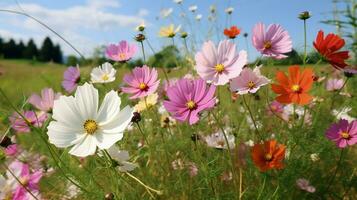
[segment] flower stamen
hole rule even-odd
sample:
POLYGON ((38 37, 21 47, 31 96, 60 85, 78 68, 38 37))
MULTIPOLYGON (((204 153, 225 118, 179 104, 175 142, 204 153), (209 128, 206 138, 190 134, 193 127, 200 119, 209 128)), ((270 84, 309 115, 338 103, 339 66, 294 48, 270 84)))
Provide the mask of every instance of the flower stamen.
POLYGON ((271 161, 272 159, 273 158, 271 154, 268 153, 264 155, 264 159, 267 161, 271 161))
POLYGON ((140 83, 139 85, 139 89, 143 91, 148 89, 148 88, 147 84, 143 83, 140 83))
POLYGON ((270 41, 266 41, 265 43, 264 41, 264 49, 271 49, 272 47, 272 43, 270 41))
POLYGON ((97 130, 98 128, 98 123, 97 125, 96 121, 89 119, 90 120, 86 120, 83 126, 87 134, 93 135, 97 130))
POLYGON ((292 85, 291 88, 292 91, 297 93, 301 91, 301 87, 299 85, 295 84, 296 85, 292 85))
POLYGON ((341 137, 345 139, 349 139, 350 137, 349 133, 344 131, 340 133, 341 137))
POLYGON ((255 88, 256 84, 252 81, 249 81, 247 85, 248 88, 251 89, 255 88))
POLYGON ((221 73, 225 70, 225 66, 222 64, 217 64, 215 67, 215 69, 217 73, 221 73))
POLYGON ((197 108, 197 104, 193 101, 191 100, 187 102, 186 105, 189 110, 193 110, 197 108))

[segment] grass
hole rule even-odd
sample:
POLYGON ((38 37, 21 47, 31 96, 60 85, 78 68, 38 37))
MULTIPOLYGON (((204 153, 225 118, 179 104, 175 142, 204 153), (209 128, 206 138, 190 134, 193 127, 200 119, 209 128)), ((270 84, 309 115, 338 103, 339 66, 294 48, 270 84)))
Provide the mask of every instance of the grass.
MULTIPOLYGON (((216 108, 209 112, 205 112, 200 123, 190 126, 184 123, 168 128, 161 127, 157 106, 143 112, 140 124, 149 143, 142 148, 138 148, 138 143, 144 139, 135 125, 132 130, 127 131, 123 140, 118 143, 119 148, 129 151, 133 162, 138 163, 140 167, 133 171, 133 174, 146 184, 163 192, 160 196, 153 194, 156 199, 238 199, 237 187, 232 180, 224 182, 220 179, 223 173, 231 171, 231 164, 229 155, 226 151, 209 148, 202 142, 192 142, 192 134, 203 136, 211 134, 218 131, 220 126, 230 127, 236 138, 236 146, 249 140, 259 141, 260 137, 249 126, 246 119, 248 114, 244 107, 241 96, 236 102, 232 101, 227 87, 219 87, 217 94, 221 102, 216 108), (181 170, 172 170, 172 162, 179 159, 186 163, 194 162, 198 169, 198 174, 194 177, 190 176, 186 166, 181 170), (216 121, 213 114, 218 116, 216 121)), ((324 135, 325 131, 332 122, 336 121, 330 113, 332 100, 336 101, 335 108, 349 106, 353 108, 351 115, 356 116, 356 78, 352 78, 345 89, 352 94, 353 98, 347 98, 339 95, 333 100, 334 93, 329 93, 324 90, 324 83, 315 84, 312 94, 324 98, 323 102, 307 109, 312 115, 312 125, 303 125, 301 121, 297 121, 293 127, 275 117, 267 116, 265 110, 268 103, 275 98, 268 86, 261 88, 257 95, 246 95, 247 101, 256 119, 262 126, 260 130, 262 138, 269 139, 273 135, 279 142, 287 146, 288 157, 284 161, 286 167, 282 170, 273 170, 262 174, 251 161, 249 149, 245 155, 246 163, 235 168, 234 179, 239 181, 239 171, 242 172, 242 182, 243 199, 341 199, 348 196, 352 199, 356 196, 357 183, 355 174, 356 158, 356 153, 354 148, 347 149, 342 164, 330 189, 325 191, 335 171, 340 152, 331 141, 327 140, 324 135), (316 193, 307 193, 297 188, 295 183, 298 178, 307 178, 316 188, 316 193), (314 153, 319 153, 320 161, 312 162, 309 156, 314 153)), ((106 161, 97 156, 92 156, 83 160, 70 156, 67 149, 58 149, 52 146, 55 153, 59 155, 63 162, 59 163, 51 157, 49 150, 42 139, 46 134, 45 127, 39 133, 21 134, 17 135, 19 143, 30 152, 38 153, 47 157, 44 163, 45 167, 52 167, 56 169, 54 173, 43 178, 41 185, 42 196, 49 199, 59 199, 66 193, 67 181, 61 174, 56 164, 61 165, 67 175, 75 179, 77 183, 93 193, 80 192, 76 199, 103 199, 107 193, 113 193, 116 199, 150 199, 150 194, 144 187, 125 174, 112 171, 106 161)), ((45 87, 50 87, 63 92, 60 85, 65 67, 61 65, 37 63, 20 60, 0 60, 0 69, 4 72, 0 79, 0 86, 15 105, 19 107, 32 92, 38 92, 45 87)), ((128 69, 118 69, 116 81, 106 87, 96 85, 101 91, 107 91, 111 88, 117 88, 128 69)), ((2 112, 2 133, 7 128, 7 117, 13 112, 6 103, 0 107, 2 112)), ((276 69, 285 70, 286 67, 271 67, 263 67, 263 73, 273 80, 276 69)), ((319 66, 313 68, 319 76, 328 76, 330 66, 319 66)), ((185 70, 173 70, 169 73, 169 77, 181 77, 185 70)), ((82 67, 81 72, 88 77, 91 67, 82 67)), ((136 104, 127 100, 126 95, 122 95, 123 104, 136 104)), ((237 159, 237 153, 232 158, 237 159)), ((27 104, 24 108, 30 108, 27 104)))

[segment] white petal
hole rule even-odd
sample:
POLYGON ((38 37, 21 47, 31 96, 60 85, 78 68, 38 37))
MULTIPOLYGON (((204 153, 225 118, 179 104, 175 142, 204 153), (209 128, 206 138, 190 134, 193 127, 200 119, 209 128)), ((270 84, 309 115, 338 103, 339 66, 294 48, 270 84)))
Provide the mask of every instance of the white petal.
POLYGON ((103 133, 103 134, 107 134, 120 133, 124 131, 131 121, 133 115, 134 109, 128 106, 126 106, 120 113, 113 117, 109 120, 104 122, 99 122, 99 126, 100 126, 103 133))
POLYGON ((71 154, 80 157, 85 157, 89 155, 93 155, 95 153, 97 145, 95 137, 91 136, 93 135, 86 134, 79 143, 75 144, 69 152, 71 154))
POLYGON ((89 119, 96 119, 97 112, 98 106, 98 90, 91 84, 86 83, 82 86, 79 86, 76 91, 75 95, 76 105, 78 109, 79 113, 82 117, 82 118, 86 120, 89 119))
POLYGON ((61 96, 59 99, 54 101, 53 114, 53 119, 66 124, 68 126, 73 127, 82 123, 85 119, 79 114, 79 110, 77 109, 76 104, 74 97, 70 96, 69 97, 65 96, 61 96))
POLYGON ((98 132, 94 135, 97 141, 97 144, 100 149, 107 149, 114 145, 115 143, 123 138, 123 132, 113 133, 108 133, 98 132))
POLYGON ((127 162, 123 162, 119 163, 123 166, 119 166, 119 171, 124 172, 130 171, 134 170, 137 166, 138 165, 133 163, 127 162))
POLYGON ((58 147, 64 148, 72 145, 78 143, 78 139, 79 141, 83 136, 84 135, 83 131, 80 126, 72 127, 68 126, 65 124, 60 122, 52 121, 49 125, 47 135, 48 133, 50 143, 51 143, 58 147))
POLYGON ((111 90, 113 91, 108 92, 104 98, 102 103, 98 112, 97 119, 96 119, 99 123, 102 122, 106 122, 109 120, 114 118, 115 116, 119 114, 120 110, 120 108, 121 100, 116 91, 111 90))

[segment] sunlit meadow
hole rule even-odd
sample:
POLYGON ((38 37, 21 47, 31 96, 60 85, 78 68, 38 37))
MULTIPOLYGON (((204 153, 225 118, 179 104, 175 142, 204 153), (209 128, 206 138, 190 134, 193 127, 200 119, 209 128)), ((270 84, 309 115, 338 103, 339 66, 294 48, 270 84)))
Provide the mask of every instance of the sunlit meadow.
MULTIPOLYGON (((281 199, 357 199, 357 144, 356 58, 356 5, 354 1, 346 1, 346 8, 339 21, 335 18, 324 23, 342 25, 334 32, 321 30, 312 35, 306 36, 310 18, 315 17, 306 10, 296 14, 296 19, 291 22, 301 27, 301 36, 304 40, 304 47, 299 53, 293 49, 294 42, 288 30, 278 23, 268 23, 256 22, 251 31, 241 30, 232 15, 234 8, 229 6, 224 10, 219 10, 213 5, 208 8, 209 16, 203 16, 197 12, 197 5, 187 5, 184 0, 173 0, 173 8, 186 12, 177 23, 170 23, 157 30, 157 37, 149 37, 147 32, 151 27, 139 22, 136 30, 130 30, 134 36, 130 41, 120 40, 104 47, 97 58, 87 58, 63 37, 59 35, 79 56, 71 66, 30 60, 1 58, 0 63, 0 199, 26 200, 31 199, 281 199), (211 28, 205 35, 195 30, 195 24, 203 18, 208 17, 211 28), (159 37, 167 41, 167 46, 156 52, 150 43, 159 37), (249 52, 254 51, 260 55, 255 59, 249 59, 249 52), (225 17, 227 24, 218 24, 218 17, 225 17), (244 38, 245 44, 237 43, 239 37, 244 38), (248 42, 255 48, 248 51, 248 42)), ((173 9, 162 9, 162 18, 169 18, 173 9)), ((55 32, 39 19, 26 15, 38 23, 55 32)), ((8 13, 25 15, 26 13, 1 10, 8 13)))

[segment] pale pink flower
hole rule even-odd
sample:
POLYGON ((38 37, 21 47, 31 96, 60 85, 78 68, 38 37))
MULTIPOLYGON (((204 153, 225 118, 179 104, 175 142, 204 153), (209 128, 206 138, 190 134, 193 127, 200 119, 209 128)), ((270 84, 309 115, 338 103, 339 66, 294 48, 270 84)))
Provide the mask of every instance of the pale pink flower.
POLYGON ((316 190, 316 188, 315 187, 310 185, 309 181, 303 178, 298 179, 296 181, 296 185, 302 190, 306 191, 310 193, 314 193, 316 190))
POLYGON ((53 107, 54 100, 58 99, 60 97, 61 93, 55 93, 52 88, 44 88, 41 92, 41 96, 37 94, 32 94, 29 99, 28 102, 34 106, 38 109, 42 111, 47 112, 51 111, 53 107))
POLYGON ((344 80, 342 79, 338 79, 334 78, 332 79, 328 79, 326 83, 326 90, 329 91, 335 91, 339 90, 343 87, 344 83, 344 80))
POLYGON ((126 74, 123 79, 127 86, 121 88, 124 93, 132 94, 133 95, 129 98, 132 99, 141 98, 149 95, 155 92, 157 89, 159 85, 160 80, 158 78, 158 74, 155 68, 151 69, 147 66, 145 65, 141 67, 136 67, 133 69, 131 74, 126 74))
POLYGON ((197 175, 198 173, 198 168, 195 163, 191 162, 190 162, 186 165, 188 166, 188 170, 190 177, 193 177, 197 175))
POLYGON ((22 113, 23 117, 17 113, 16 112, 9 118, 11 125, 12 128, 18 132, 26 133, 31 131, 31 126, 37 127, 41 127, 43 123, 43 122, 47 120, 47 114, 45 113, 37 113, 33 111, 25 111, 23 112, 22 113))
POLYGON ((242 71, 238 77, 234 78, 230 81, 230 88, 232 92, 236 92, 239 94, 256 93, 259 89, 261 87, 269 83, 270 81, 269 79, 262 75, 261 75, 260 71, 260 67, 255 67, 255 69, 253 70, 247 67, 242 70, 242 71))
POLYGON ((7 156, 14 156, 18 153, 18 149, 17 144, 12 144, 5 148, 5 151, 4 151, 7 156))
POLYGON ((282 28, 281 25, 277 24, 272 24, 267 27, 262 23, 259 23, 254 26, 253 31, 252 42, 254 46, 259 52, 265 56, 270 57, 277 59, 280 59, 288 57, 285 55, 283 55, 292 51, 292 42, 289 35, 287 31, 282 28))
POLYGON ((119 44, 115 45, 116 44, 110 44, 106 49, 106 56, 110 59, 114 61, 123 62, 125 62, 129 60, 134 56, 137 51, 137 46, 134 44, 129 44, 127 41, 123 40, 124 41, 120 41, 119 44))
POLYGON ((224 85, 229 82, 229 80, 238 76, 241 72, 243 68, 248 62, 247 57, 247 51, 240 51, 239 54, 236 54, 236 45, 232 42, 228 40, 225 40, 220 42, 217 48, 212 41, 205 42, 203 45, 202 50, 195 55, 196 65, 196 69, 199 76, 204 80, 215 85, 224 85))

